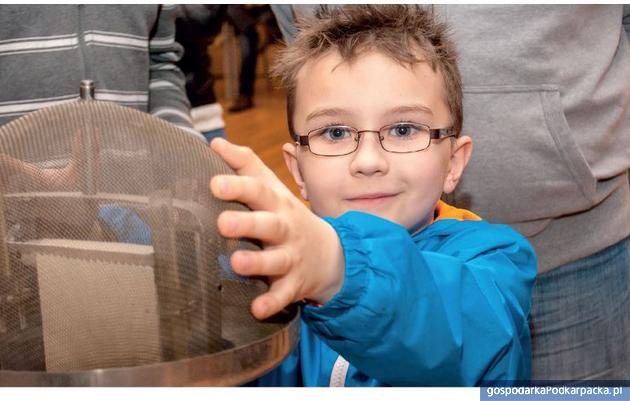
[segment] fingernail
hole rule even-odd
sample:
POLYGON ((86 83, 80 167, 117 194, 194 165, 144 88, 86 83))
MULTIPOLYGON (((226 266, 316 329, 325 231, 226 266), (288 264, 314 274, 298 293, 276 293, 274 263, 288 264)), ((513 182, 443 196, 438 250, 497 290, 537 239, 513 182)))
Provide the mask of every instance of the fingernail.
POLYGON ((229 188, 229 184, 227 179, 223 178, 219 178, 218 181, 218 187, 221 194, 226 195, 228 192, 229 188))
POLYGON ((238 228, 239 224, 238 223, 238 219, 233 217, 230 217, 228 220, 228 225, 230 233, 231 234, 237 234, 238 232, 238 228))
POLYGON ((249 254, 247 253, 239 252, 236 256, 237 263, 236 263, 239 274, 248 275, 250 271, 251 263, 251 258, 249 254))
POLYGON ((265 302, 260 302, 257 307, 258 311, 258 315, 264 318, 266 318, 268 315, 268 311, 269 309, 265 302))

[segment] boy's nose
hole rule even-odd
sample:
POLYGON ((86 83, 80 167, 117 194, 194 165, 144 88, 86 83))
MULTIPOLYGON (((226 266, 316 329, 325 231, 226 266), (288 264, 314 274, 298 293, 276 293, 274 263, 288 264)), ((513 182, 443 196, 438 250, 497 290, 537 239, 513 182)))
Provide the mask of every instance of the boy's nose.
POLYGON ((370 131, 361 133, 357 150, 351 155, 352 159, 350 165, 350 171, 352 175, 366 175, 383 174, 388 171, 389 165, 386 152, 382 147, 379 140, 379 133, 370 131))

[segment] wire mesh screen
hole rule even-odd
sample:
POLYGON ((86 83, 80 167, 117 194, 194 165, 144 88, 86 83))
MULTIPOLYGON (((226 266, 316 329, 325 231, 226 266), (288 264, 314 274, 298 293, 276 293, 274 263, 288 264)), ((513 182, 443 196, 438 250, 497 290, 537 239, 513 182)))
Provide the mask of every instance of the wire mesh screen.
POLYGON ((208 184, 213 175, 234 173, 203 142, 166 122, 144 113, 106 102, 78 101, 40 110, 0 127, 0 371, 34 371, 54 373, 138 366, 193 358, 238 348, 271 335, 283 328, 287 321, 257 322, 248 311, 252 299, 267 288, 263 281, 240 278, 229 267, 229 254, 240 248, 257 249, 257 245, 248 241, 228 240, 219 235, 215 227, 218 214, 225 209, 244 209, 239 203, 219 201, 209 193, 208 184))

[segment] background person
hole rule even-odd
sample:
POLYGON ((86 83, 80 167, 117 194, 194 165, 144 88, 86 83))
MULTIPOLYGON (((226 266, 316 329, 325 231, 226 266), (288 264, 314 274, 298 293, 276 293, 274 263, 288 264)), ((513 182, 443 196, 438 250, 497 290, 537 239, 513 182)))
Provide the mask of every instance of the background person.
POLYGON ((189 112, 190 106, 184 87, 184 78, 176 63, 182 55, 182 48, 175 40, 175 26, 176 6, 152 5, 4 5, 0 6, 0 81, 3 89, 0 93, 0 124, 6 123, 22 115, 40 108, 79 99, 79 81, 89 78, 95 82, 97 100, 111 101, 149 113, 173 123, 193 135, 203 138, 192 126, 189 112))

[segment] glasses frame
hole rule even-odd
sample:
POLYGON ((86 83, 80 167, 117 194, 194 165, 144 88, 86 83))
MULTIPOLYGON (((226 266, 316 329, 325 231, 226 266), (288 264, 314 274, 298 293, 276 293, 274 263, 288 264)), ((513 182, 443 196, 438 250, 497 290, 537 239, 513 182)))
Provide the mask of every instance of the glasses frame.
POLYGON ((400 154, 421 152, 429 148, 433 139, 441 139, 451 137, 455 137, 456 133, 452 127, 431 129, 428 125, 419 123, 406 123, 402 122, 400 123, 389 124, 382 127, 378 130, 358 130, 352 127, 343 125, 334 125, 329 127, 347 128, 356 133, 356 137, 355 139, 356 145, 353 150, 342 154, 329 155, 316 153, 312 151, 309 142, 309 138, 310 134, 323 128, 327 128, 327 126, 317 128, 310 131, 305 135, 297 135, 297 139, 296 144, 300 146, 304 146, 308 147, 309 151, 315 155, 325 157, 332 157, 343 156, 354 153, 359 147, 361 136, 364 133, 369 132, 378 133, 379 143, 382 149, 386 152, 400 154), (409 151, 392 151, 385 148, 383 144, 383 138, 381 135, 381 131, 387 128, 395 126, 400 124, 407 124, 425 127, 428 129, 430 139, 426 147, 422 149, 409 151))

